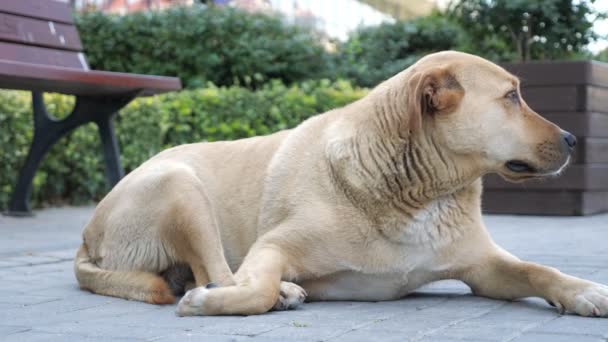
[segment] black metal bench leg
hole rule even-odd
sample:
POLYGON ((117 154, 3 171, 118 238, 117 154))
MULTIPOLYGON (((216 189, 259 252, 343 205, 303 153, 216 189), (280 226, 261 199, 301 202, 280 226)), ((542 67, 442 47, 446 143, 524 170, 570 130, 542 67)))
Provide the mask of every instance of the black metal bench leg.
POLYGON ((5 214, 11 216, 32 216, 29 201, 34 175, 42 160, 50 148, 62 137, 75 128, 85 123, 93 121, 98 124, 106 166, 106 175, 110 186, 114 186, 123 176, 123 171, 120 164, 118 145, 112 122, 115 113, 131 101, 137 95, 135 93, 112 97, 79 96, 76 100, 76 104, 72 112, 67 118, 58 121, 49 116, 44 105, 42 93, 32 92, 34 124, 34 139, 24 165, 21 170, 16 187, 13 192, 9 206, 9 210, 5 214))
POLYGON ((107 181, 112 187, 117 184, 124 175, 124 172, 121 166, 118 141, 116 137, 112 120, 114 115, 110 115, 97 121, 99 132, 102 143, 103 152, 105 161, 105 168, 107 181))
POLYGON ((19 175, 18 180, 10 201, 8 215, 15 216, 31 216, 31 209, 29 203, 32 185, 32 181, 39 166, 42 160, 50 148, 59 138, 59 136, 53 137, 56 139, 42 138, 38 138, 39 135, 34 138, 32 145, 30 147, 27 157, 19 175))
POLYGON ((34 125, 34 137, 24 164, 21 170, 9 204, 9 210, 7 214, 13 216, 31 216, 31 211, 29 201, 33 179, 36 171, 47 152, 59 139, 67 133, 70 129, 62 129, 63 127, 58 126, 56 121, 49 117, 44 107, 42 93, 34 92, 32 94, 34 125))

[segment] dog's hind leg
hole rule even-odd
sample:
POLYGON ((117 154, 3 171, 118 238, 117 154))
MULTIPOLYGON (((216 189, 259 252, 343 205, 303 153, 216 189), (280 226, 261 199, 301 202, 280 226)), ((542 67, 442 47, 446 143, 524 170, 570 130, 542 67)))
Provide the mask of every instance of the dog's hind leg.
POLYGON ((173 230, 168 231, 165 238, 173 241, 173 246, 181 246, 175 250, 178 255, 178 259, 190 266, 196 286, 204 286, 211 282, 221 286, 234 285, 233 274, 225 257, 220 233, 211 204, 201 185, 198 181, 183 200, 177 202, 174 210, 178 211, 174 217, 179 218, 175 225, 173 230))

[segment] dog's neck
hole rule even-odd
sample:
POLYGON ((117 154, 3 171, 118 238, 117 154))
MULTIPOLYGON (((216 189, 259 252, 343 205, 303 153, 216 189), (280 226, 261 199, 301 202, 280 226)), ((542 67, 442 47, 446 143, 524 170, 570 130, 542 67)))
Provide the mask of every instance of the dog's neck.
POLYGON ((397 210, 411 217, 435 200, 451 195, 478 179, 482 174, 477 166, 465 160, 455 160, 466 158, 451 156, 443 150, 432 135, 428 135, 423 132, 410 132, 403 127, 407 127, 407 115, 397 111, 399 104, 390 102, 388 95, 383 101, 375 101, 371 107, 368 102, 359 114, 367 111, 366 115, 352 118, 354 133, 347 138, 340 141, 334 149, 337 153, 330 155, 330 165, 334 179, 339 188, 354 204, 364 210, 397 210))

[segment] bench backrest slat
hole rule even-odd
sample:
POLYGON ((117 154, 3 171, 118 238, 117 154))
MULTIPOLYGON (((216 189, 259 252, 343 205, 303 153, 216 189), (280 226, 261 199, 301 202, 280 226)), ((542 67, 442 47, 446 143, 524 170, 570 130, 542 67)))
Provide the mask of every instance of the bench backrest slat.
POLYGON ((88 70, 88 66, 83 54, 79 52, 63 50, 51 49, 41 47, 24 45, 6 42, 0 42, 0 59, 14 61, 44 65, 56 66, 79 69, 82 70, 88 70))
POLYGON ((72 68, 83 70, 88 70, 86 58, 82 52, 83 48, 77 29, 74 24, 70 7, 68 3, 54 0, 0 0, 0 59, 34 64, 72 68))
POLYGON ((66 24, 19 16, 0 12, 0 41, 7 41, 30 45, 34 45, 73 51, 82 51, 82 45, 77 31, 75 26, 66 24))
POLYGON ((73 20, 69 6, 66 2, 63 2, 51 0, 0 0, 0 12, 16 14, 17 15, 70 24, 73 24, 73 20))

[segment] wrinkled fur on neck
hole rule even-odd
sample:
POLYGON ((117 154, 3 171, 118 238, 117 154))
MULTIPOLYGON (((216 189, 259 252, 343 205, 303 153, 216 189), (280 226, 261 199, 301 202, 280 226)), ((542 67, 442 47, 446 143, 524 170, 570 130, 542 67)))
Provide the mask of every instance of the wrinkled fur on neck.
POLYGON ((406 87, 398 86, 406 83, 407 71, 381 84, 366 97, 354 105, 356 114, 341 118, 350 122, 352 129, 350 134, 330 141, 328 148, 328 156, 333 179, 340 191, 356 206, 368 213, 370 217, 377 217, 387 210, 396 210, 410 217, 436 199, 452 194, 480 177, 481 173, 473 163, 456 162, 455 158, 466 158, 462 156, 454 156, 447 152, 430 132, 431 120, 423 120, 422 131, 410 130, 411 113, 408 113, 406 87))

